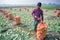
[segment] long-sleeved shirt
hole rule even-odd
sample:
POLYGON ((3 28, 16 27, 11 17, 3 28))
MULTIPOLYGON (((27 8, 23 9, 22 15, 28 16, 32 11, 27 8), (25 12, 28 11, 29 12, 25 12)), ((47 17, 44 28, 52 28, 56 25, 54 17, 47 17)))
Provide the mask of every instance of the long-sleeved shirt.
POLYGON ((37 8, 33 10, 32 15, 34 17, 34 21, 35 20, 39 22, 41 19, 43 22, 43 11, 39 8, 37 8), (42 18, 40 19, 38 21, 38 18, 42 18), (35 16, 36 16, 36 17, 35 18, 35 16))

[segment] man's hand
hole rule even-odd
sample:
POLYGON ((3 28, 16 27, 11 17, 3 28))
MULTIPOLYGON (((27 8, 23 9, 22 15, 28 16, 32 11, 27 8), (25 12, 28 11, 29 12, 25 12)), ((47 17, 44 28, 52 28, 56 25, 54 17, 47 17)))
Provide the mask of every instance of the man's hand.
POLYGON ((37 16, 34 17, 37 18, 37 16))
POLYGON ((40 22, 43 23, 42 17, 40 17, 40 22))
POLYGON ((41 19, 41 23, 45 23, 42 21, 41 19))

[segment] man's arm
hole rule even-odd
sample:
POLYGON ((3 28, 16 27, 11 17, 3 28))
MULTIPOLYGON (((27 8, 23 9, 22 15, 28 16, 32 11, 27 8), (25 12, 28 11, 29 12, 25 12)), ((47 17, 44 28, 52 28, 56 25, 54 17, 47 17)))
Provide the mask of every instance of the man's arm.
POLYGON ((32 15, 33 16, 34 16, 35 10, 33 10, 32 15))
POLYGON ((44 20, 43 15, 43 10, 41 13, 41 17, 42 21, 41 19, 42 22, 44 20))
POLYGON ((35 9, 32 13, 32 16, 35 18, 39 18, 33 13, 35 13, 35 9))
POLYGON ((34 16, 35 10, 33 10, 32 15, 32 16, 36 18, 35 14, 34 16))

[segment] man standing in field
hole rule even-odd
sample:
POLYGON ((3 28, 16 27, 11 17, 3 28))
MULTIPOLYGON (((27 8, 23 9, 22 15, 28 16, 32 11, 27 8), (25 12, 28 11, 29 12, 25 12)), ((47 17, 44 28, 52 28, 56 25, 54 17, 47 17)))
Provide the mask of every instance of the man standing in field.
POLYGON ((37 8, 33 10, 32 15, 34 18, 34 31, 36 31, 38 23, 43 22, 43 12, 41 8, 41 4, 40 1, 37 5, 37 8))

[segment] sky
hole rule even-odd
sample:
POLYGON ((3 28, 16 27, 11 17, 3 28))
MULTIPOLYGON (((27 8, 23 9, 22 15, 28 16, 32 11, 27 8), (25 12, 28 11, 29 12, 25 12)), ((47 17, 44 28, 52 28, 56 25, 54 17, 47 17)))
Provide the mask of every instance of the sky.
POLYGON ((45 3, 46 4, 51 3, 60 4, 60 0, 0 0, 0 4, 19 4, 24 5, 28 4, 26 5, 37 4, 39 2, 45 3))

